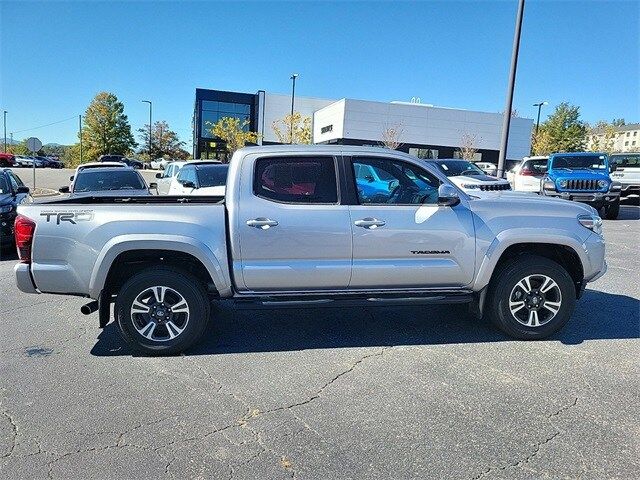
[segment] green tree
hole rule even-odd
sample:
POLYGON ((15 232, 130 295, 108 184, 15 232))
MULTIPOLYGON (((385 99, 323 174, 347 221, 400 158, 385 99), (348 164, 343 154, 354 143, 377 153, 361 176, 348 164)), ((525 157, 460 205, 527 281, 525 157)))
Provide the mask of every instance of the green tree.
POLYGON ((293 115, 290 114, 281 119, 275 120, 272 124, 272 128, 279 142, 285 144, 311 144, 312 142, 311 117, 304 117, 298 112, 294 112, 293 115))
POLYGON ((614 127, 617 127, 626 125, 625 119, 623 118, 619 118, 617 119, 613 119, 611 123, 614 127))
POLYGON ((140 141, 141 149, 139 153, 148 155, 151 160, 163 157, 172 158, 183 158, 184 154, 189 154, 183 149, 185 142, 180 140, 176 132, 172 131, 166 121, 158 121, 153 124, 151 133, 152 135, 152 146, 149 153, 149 125, 147 124, 142 128, 138 129, 140 141))
POLYGON ((31 151, 28 148, 26 144, 26 139, 25 139, 20 142, 16 144, 10 145, 12 144, 8 144, 7 149, 8 152, 13 154, 16 155, 31 155, 31 151))
POLYGON ((572 105, 567 102, 562 102, 557 106, 552 114, 540 126, 537 135, 534 134, 532 145, 533 153, 537 155, 546 155, 556 152, 566 152, 581 151, 584 149, 586 138, 587 126, 584 122, 580 120, 579 107, 572 105))
POLYGON ((97 94, 86 110, 82 132, 83 148, 83 161, 94 161, 102 154, 115 154, 128 155, 136 145, 127 116, 124 113, 124 106, 113 93, 102 92, 97 94))
POLYGON ((255 144, 259 136, 256 132, 252 132, 247 129, 250 121, 232 117, 223 117, 214 124, 208 121, 206 125, 210 126, 210 130, 214 137, 225 142, 227 151, 230 157, 237 150, 243 147, 248 143, 255 144))
POLYGON ((595 138, 591 145, 591 151, 598 152, 612 153, 613 152, 616 135, 616 126, 612 123, 610 124, 605 121, 599 121, 589 133, 595 138))

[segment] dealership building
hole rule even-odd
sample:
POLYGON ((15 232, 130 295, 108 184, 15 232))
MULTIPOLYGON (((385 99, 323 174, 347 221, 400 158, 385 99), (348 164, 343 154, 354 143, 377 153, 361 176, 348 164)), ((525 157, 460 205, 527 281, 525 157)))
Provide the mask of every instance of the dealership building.
MULTIPOLYGON (((391 130, 396 131, 395 140, 400 144, 397 149, 424 158, 456 158, 463 142, 474 144, 477 149, 476 160, 497 163, 503 118, 502 114, 441 107, 415 102, 384 102, 348 99, 325 99, 295 96, 294 111, 312 119, 313 142, 317 144, 331 144, 381 146, 391 130)), ((245 129, 259 133, 258 144, 278 144, 278 139, 272 127, 274 121, 280 120, 291 112, 291 95, 269 93, 261 90, 254 94, 205 89, 196 89, 193 123, 193 158, 224 158, 225 144, 211 134, 211 127, 222 117, 233 117, 248 121, 245 129)), ((518 160, 530 154, 533 119, 512 117, 507 152, 507 160, 518 160)))

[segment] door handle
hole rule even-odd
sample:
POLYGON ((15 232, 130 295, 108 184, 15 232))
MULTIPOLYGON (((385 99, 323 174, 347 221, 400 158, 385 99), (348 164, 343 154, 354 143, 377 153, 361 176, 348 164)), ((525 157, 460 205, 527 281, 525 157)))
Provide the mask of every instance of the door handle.
POLYGON ((271 227, 274 227, 278 225, 277 221, 262 217, 258 217, 258 218, 247 220, 246 223, 248 226, 257 228, 265 230, 271 227))
POLYGON ((373 229, 384 226, 386 223, 385 221, 370 217, 368 217, 363 219, 354 221, 354 223, 356 226, 368 229, 373 229))

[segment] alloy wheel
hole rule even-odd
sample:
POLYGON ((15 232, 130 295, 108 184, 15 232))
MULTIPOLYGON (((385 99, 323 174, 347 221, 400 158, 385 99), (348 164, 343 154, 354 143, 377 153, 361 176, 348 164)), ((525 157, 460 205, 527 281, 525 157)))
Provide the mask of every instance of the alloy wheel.
POLYGON ((181 334, 186 327, 189 320, 189 306, 184 298, 178 291, 166 286, 153 286, 145 289, 137 295, 132 304, 130 313, 132 322, 138 333, 149 340, 162 342, 172 340, 181 334))
POLYGON ((509 308, 512 315, 519 323, 528 327, 539 327, 544 325, 551 321, 558 313, 561 307, 562 299, 560 288, 554 279, 544 274, 533 274, 525 277, 515 284, 511 292, 509 298, 509 308))

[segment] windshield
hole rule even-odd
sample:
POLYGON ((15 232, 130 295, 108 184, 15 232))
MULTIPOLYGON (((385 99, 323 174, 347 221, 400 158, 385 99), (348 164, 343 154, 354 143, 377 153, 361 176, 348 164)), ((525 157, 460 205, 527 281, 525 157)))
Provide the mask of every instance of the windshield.
POLYGON ((5 194, 10 193, 10 189, 7 182, 5 177, 4 176, 0 176, 0 194, 5 194))
POLYGON ((528 160, 523 164, 522 169, 525 170, 530 170, 538 174, 542 174, 547 171, 547 167, 548 159, 531 159, 533 160, 528 160))
POLYGON ((83 170, 79 173, 75 182, 74 192, 102 191, 111 190, 139 190, 146 189, 145 184, 137 173, 131 170, 116 170, 92 169, 90 170, 83 170))
POLYGON ((213 164, 211 165, 202 165, 197 167, 197 176, 200 187, 206 187, 221 186, 226 184, 227 174, 229 165, 225 164, 213 164))
POLYGON ((556 156, 553 158, 552 169, 566 169, 570 170, 577 169, 604 169, 606 168, 604 155, 582 155, 578 156, 556 156))
POLYGON ((455 160, 451 161, 442 161, 436 162, 437 166, 449 177, 453 176, 468 175, 485 175, 485 173, 472 162, 464 161, 460 161, 455 160))
POLYGON ((633 167, 640 168, 640 152, 635 154, 611 155, 610 158, 610 162, 615 164, 620 167, 633 167))

